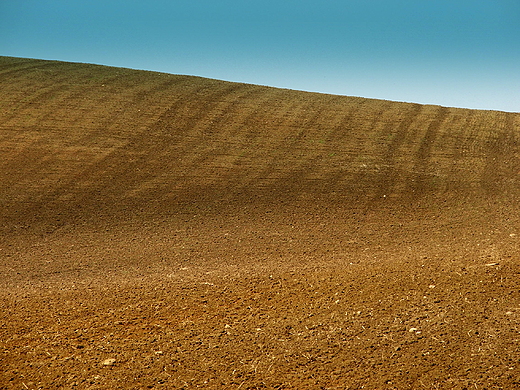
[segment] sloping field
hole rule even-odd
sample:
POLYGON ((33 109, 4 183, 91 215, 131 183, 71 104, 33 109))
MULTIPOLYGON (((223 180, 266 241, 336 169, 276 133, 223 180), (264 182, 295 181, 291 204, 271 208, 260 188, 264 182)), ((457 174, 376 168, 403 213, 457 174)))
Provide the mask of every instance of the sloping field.
POLYGON ((82 64, 0 57, 0 389, 214 388, 219 389, 520 389, 520 114, 470 110, 309 93, 191 77, 82 64))

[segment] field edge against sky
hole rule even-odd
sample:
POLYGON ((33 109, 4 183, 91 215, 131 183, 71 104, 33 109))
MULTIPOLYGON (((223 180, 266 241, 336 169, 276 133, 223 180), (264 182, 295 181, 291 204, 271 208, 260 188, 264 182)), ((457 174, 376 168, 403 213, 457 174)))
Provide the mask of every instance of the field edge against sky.
POLYGON ((520 2, 507 0, 491 1, 417 1, 401 0, 333 1, 247 1, 229 0, 214 2, 204 0, 178 1, 157 0, 145 3, 119 0, 107 1, 95 0, 88 2, 53 0, 36 0, 14 1, 0 2, 0 55, 98 64, 179 74, 316 92, 457 107, 520 112, 520 44, 520 2))

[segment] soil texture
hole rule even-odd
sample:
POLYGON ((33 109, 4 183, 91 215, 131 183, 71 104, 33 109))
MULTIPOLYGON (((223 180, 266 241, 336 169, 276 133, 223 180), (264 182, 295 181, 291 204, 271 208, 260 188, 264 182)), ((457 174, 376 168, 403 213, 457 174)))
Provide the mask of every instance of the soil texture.
POLYGON ((0 57, 0 389, 434 389, 520 389, 520 114, 452 108, 302 92, 214 80, 84 64, 0 57))

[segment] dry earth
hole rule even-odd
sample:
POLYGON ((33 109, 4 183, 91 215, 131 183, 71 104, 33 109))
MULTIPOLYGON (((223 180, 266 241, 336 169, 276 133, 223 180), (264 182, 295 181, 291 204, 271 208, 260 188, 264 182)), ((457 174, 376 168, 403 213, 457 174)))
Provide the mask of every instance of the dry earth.
POLYGON ((80 64, 0 57, 0 389, 140 389, 144 388, 289 389, 520 389, 520 114, 459 109, 308 93, 190 77, 80 64))

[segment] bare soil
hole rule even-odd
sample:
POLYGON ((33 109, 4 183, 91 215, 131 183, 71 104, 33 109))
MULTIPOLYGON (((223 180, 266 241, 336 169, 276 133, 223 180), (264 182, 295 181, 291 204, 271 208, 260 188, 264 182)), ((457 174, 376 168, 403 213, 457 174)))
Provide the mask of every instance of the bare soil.
POLYGON ((309 93, 204 79, 82 64, 0 57, 0 389, 177 389, 520 389, 520 114, 459 109, 309 93))

